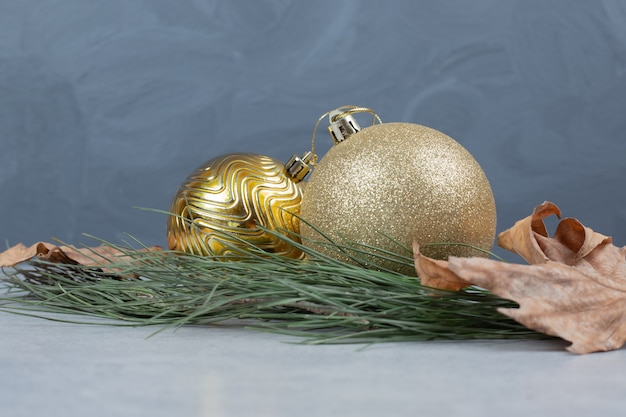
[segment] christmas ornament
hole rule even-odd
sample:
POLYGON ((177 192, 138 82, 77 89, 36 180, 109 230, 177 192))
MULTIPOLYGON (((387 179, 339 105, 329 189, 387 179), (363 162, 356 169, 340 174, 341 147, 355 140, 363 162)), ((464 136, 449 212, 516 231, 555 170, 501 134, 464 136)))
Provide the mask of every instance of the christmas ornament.
POLYGON ((304 251, 316 258, 314 262, 289 262, 284 258, 261 260, 253 264, 193 258, 182 263, 158 247, 136 249, 105 243, 96 247, 57 246, 42 241, 30 247, 19 244, 0 253, 0 284, 6 288, 6 295, 0 289, 0 310, 23 314, 25 310, 46 314, 55 311, 128 321, 136 325, 208 324, 242 317, 267 330, 305 337, 315 343, 448 339, 545 338, 537 332, 571 341, 568 351, 579 354, 620 349, 626 341, 626 329, 623 318, 626 314, 626 248, 613 245, 612 238, 594 231, 574 218, 564 218, 550 237, 543 220, 550 215, 561 217, 561 210, 551 202, 543 202, 529 215, 498 235, 498 244, 527 260, 530 266, 481 258, 450 257, 448 261, 431 259, 422 255, 417 244, 414 248, 414 260, 420 279, 405 279, 392 272, 365 270, 317 254, 304 247, 304 251), (437 289, 447 290, 445 297, 432 296, 444 294, 437 289), (207 298, 207 289, 214 289, 207 298), (387 294, 383 298, 372 294, 387 294))
POLYGON ((254 248, 293 258, 302 258, 302 252, 284 240, 258 227, 259 225, 266 229, 286 235, 298 242, 299 224, 298 216, 304 185, 302 181, 310 170, 308 163, 313 155, 307 152, 302 158, 294 155, 286 165, 270 157, 251 153, 226 154, 212 159, 193 172, 180 187, 173 199, 167 224, 168 244, 170 249, 199 255, 212 256, 224 259, 236 259, 246 255, 254 248))
MULTIPOLYGON (((335 144, 317 165, 307 185, 307 194, 301 205, 301 233, 304 243, 317 250, 345 261, 354 261, 355 255, 366 263, 372 258, 355 252, 342 251, 323 242, 326 237, 336 244, 359 245, 366 251, 378 248, 380 253, 408 255, 414 241, 420 245, 422 252, 433 258, 445 259, 450 255, 460 256, 481 255, 481 251, 471 248, 469 245, 490 251, 495 236, 496 214, 494 198, 488 181, 480 166, 468 151, 450 137, 434 129, 412 123, 380 123, 361 129, 353 115, 365 108, 340 108, 329 113, 329 130, 335 144)), ((376 259, 376 266, 408 274, 416 274, 412 267, 392 260, 382 261, 376 259)))

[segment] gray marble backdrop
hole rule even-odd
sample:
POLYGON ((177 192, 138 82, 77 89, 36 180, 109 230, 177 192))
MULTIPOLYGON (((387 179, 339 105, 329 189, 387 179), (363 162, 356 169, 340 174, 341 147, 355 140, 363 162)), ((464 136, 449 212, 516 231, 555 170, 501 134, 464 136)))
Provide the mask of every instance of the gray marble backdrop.
MULTIPOLYGON (((384 120, 425 124, 451 135, 473 154, 490 178, 498 209, 498 230, 502 231, 546 199, 556 202, 565 212, 625 246, 626 240, 626 2, 620 0, 574 1, 518 0, 425 1, 167 0, 0 0, 0 245, 58 238, 71 243, 94 243, 82 235, 86 232, 117 243, 128 232, 148 244, 165 244, 165 216, 133 207, 167 209, 172 195, 186 175, 204 161, 222 153, 243 151, 263 153, 283 160, 308 149, 314 124, 320 114, 346 103, 373 107, 384 120)), ((330 139, 323 132, 318 138, 320 154, 330 147, 330 139)))

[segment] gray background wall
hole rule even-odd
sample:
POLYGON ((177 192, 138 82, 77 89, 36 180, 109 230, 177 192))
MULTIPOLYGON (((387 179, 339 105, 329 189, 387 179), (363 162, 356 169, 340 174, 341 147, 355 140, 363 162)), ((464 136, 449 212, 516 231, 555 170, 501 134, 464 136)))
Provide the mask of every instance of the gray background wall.
MULTIPOLYGON (((449 134, 471 151, 489 176, 497 202, 499 232, 530 212, 535 205, 547 199, 558 203, 567 215, 577 217, 595 229, 614 236, 616 244, 626 245, 626 196, 623 189, 626 172, 626 2, 619 0, 585 1, 501 0, 441 1, 152 0, 140 1, 118 0, 0 0, 0 241, 31 243, 56 237, 71 243, 92 243, 80 233, 89 233, 117 243, 127 231, 149 244, 164 244, 165 216, 133 209, 133 205, 167 210, 172 195, 187 174, 205 160, 225 152, 254 151, 285 160, 293 153, 308 149, 313 125, 319 115, 343 104, 358 104, 374 108, 385 121, 404 121, 428 125, 449 134)), ((331 145, 324 133, 318 141, 321 154, 331 145)))

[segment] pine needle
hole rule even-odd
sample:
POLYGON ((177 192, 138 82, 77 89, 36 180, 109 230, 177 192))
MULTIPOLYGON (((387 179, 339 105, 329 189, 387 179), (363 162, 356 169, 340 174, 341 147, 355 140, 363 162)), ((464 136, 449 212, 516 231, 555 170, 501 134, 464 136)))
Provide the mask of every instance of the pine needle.
POLYGON ((412 265, 412 259, 371 248, 348 243, 317 242, 334 246, 354 263, 344 262, 312 250, 294 240, 285 238, 307 253, 307 260, 292 260, 249 248, 236 262, 171 252, 138 252, 128 243, 124 246, 100 243, 113 246, 129 257, 122 261, 110 259, 111 263, 101 267, 57 264, 36 260, 4 271, 7 293, 0 300, 0 310, 46 317, 45 313, 79 314, 107 319, 109 324, 158 325, 162 329, 187 325, 206 325, 235 320, 248 327, 302 338, 307 343, 340 343, 456 339, 545 338, 497 312, 500 307, 516 307, 513 303, 474 286, 456 293, 423 287, 418 278, 378 269, 372 257, 412 265), (133 275, 140 278, 122 278, 133 275))

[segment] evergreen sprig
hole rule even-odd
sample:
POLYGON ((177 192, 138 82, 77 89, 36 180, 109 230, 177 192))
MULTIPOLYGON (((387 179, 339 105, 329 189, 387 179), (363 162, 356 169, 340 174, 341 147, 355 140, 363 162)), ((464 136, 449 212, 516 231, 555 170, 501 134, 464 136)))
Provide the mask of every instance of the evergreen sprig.
MULTIPOLYGON (((136 250, 136 244, 110 245, 121 251, 126 257, 95 266, 61 264, 35 260, 4 271, 7 294, 0 298, 0 309, 20 314, 63 313, 85 315, 109 319, 108 323, 118 325, 160 325, 161 329, 185 325, 201 325, 234 321, 248 327, 296 336, 309 343, 373 342, 448 339, 546 338, 497 312, 496 308, 516 306, 513 302, 502 299, 480 288, 472 287, 456 292, 437 290, 422 286, 418 278, 378 269, 372 259, 383 259, 411 265, 413 259, 360 245, 336 244, 327 240, 315 244, 331 245, 344 254, 345 260, 338 260, 285 237, 306 252, 306 260, 289 259, 250 248, 235 260, 225 260, 167 251, 143 252, 136 250)), ((67 322, 88 320, 67 318, 67 322)))

